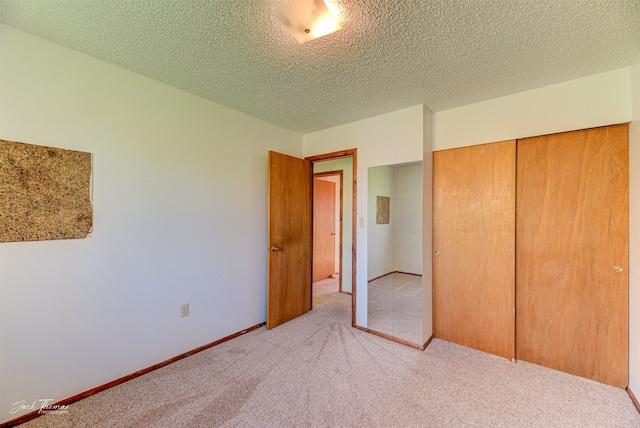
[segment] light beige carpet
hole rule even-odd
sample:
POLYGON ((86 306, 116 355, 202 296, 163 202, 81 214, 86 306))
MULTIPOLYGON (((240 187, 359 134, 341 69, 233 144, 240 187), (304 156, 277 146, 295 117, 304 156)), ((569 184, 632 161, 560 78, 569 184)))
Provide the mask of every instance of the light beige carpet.
POLYGON ((388 334, 413 343, 419 346, 423 345, 422 322, 422 277, 395 272, 372 281, 368 283, 368 328, 388 334))
POLYGON ((335 292, 316 296, 315 309, 302 317, 269 331, 262 328, 71 405, 68 415, 47 415, 26 423, 24 427, 371 427, 640 427, 640 416, 625 391, 523 362, 516 363, 436 339, 424 353, 350 327, 351 296, 335 292))

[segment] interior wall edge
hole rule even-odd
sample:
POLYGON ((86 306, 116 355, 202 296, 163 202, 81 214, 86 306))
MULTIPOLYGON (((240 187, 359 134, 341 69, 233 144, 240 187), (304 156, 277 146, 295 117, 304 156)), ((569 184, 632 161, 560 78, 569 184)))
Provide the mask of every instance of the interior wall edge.
POLYGON ((422 233, 423 237, 422 242, 423 259, 422 282, 423 287, 422 298, 422 303, 423 313, 422 326, 424 347, 425 349, 433 338, 433 259, 432 255, 433 249, 433 122, 433 113, 425 106, 423 106, 422 132, 423 144, 423 190, 422 205, 423 229, 422 233))
MULTIPOLYGON (((629 356, 629 387, 640 392, 640 264, 630 262, 640 260, 640 224, 636 221, 629 221, 629 356)), ((640 52, 631 70, 630 81, 630 89, 631 97, 630 104, 632 119, 629 128, 629 219, 640 219, 640 52)))

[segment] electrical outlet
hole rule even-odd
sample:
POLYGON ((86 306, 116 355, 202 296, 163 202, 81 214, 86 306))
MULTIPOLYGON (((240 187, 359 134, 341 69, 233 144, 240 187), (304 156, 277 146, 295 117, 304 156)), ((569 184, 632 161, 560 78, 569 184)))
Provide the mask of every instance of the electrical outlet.
POLYGON ((182 304, 180 313, 181 317, 184 317, 189 316, 189 305, 188 303, 186 304, 182 304))

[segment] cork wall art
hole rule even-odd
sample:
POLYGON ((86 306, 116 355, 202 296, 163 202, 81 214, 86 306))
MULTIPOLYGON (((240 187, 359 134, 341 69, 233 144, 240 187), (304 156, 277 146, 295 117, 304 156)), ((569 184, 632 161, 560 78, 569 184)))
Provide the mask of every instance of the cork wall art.
POLYGON ((9 141, 0 140, 0 242, 36 241, 85 238, 92 228, 91 181, 92 158, 90 153, 68 150, 9 141))
POLYGON ((382 196, 377 196, 376 224, 390 224, 390 197, 382 196))

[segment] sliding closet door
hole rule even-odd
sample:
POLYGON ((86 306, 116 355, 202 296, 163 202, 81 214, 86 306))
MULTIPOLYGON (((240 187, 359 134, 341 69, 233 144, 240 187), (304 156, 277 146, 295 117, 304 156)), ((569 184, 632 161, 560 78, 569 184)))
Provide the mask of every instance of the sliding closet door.
POLYGON ((443 151, 434 152, 434 254, 433 258, 434 280, 434 336, 439 338, 510 359, 514 357, 514 325, 515 205, 515 140, 443 151))
POLYGON ((517 358, 622 388, 627 387, 628 377, 628 125, 613 126, 519 140, 517 148, 517 197, 516 264, 517 278, 516 287, 517 305, 516 330, 517 358))

